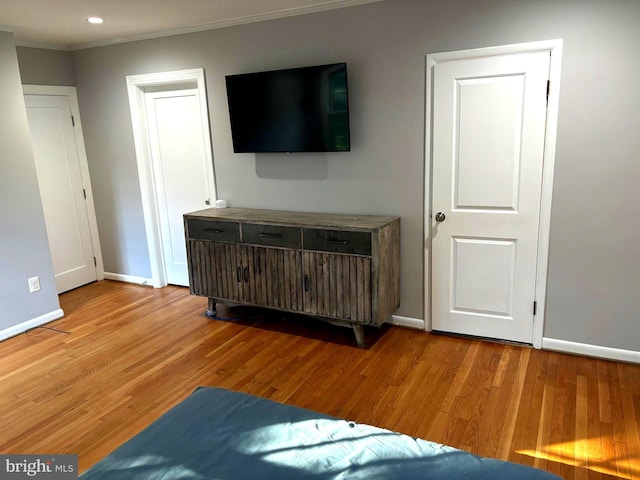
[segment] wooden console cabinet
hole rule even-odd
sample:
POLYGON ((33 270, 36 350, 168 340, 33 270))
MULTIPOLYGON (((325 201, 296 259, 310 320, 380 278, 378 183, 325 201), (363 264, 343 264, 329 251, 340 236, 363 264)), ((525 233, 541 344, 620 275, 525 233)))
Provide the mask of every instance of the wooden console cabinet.
POLYGON ((399 271, 400 257, 400 217, 339 215, 236 208, 216 209, 212 208, 184 215, 191 294, 209 297, 209 315, 215 315, 216 302, 259 306, 308 315, 353 328, 359 346, 364 347, 363 325, 380 326, 399 307, 400 291, 399 271))

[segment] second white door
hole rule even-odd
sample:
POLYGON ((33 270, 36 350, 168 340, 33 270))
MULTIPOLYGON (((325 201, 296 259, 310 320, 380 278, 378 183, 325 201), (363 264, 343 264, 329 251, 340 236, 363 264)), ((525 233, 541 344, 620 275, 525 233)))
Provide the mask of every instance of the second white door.
POLYGON ((146 93, 145 102, 155 190, 166 279, 169 284, 189 286, 183 220, 183 213, 207 208, 211 198, 208 177, 206 147, 204 136, 210 133, 203 130, 198 89, 187 89, 146 93))
POLYGON ((549 51, 458 60, 440 63, 433 66, 432 161, 432 329, 528 343, 532 343, 538 238, 546 116, 547 81, 549 77, 550 55, 549 51))

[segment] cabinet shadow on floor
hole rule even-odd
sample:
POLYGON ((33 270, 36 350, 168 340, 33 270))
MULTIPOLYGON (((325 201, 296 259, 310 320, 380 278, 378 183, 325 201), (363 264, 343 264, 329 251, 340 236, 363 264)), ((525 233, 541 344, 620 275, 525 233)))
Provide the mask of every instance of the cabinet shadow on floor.
MULTIPOLYGON (((248 327, 255 328, 327 342, 340 345, 358 348, 354 333, 352 328, 332 324, 325 321, 304 315, 274 310, 258 307, 225 305, 218 303, 215 317, 206 317, 213 321, 219 321, 230 322, 248 327)), ((364 326, 366 349, 372 348, 392 325, 384 323, 380 327, 364 326)), ((206 316, 203 311, 202 316, 206 316)))

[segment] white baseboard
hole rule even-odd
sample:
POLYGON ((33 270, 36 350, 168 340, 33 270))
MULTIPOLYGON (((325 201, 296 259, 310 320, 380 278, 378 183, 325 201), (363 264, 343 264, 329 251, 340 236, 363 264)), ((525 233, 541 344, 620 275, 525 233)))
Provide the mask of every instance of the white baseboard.
POLYGON ((542 342, 542 350, 550 350, 581 355, 606 359, 640 364, 640 352, 615 348, 599 346, 543 337, 542 342))
POLYGON ((387 322, 393 325, 422 330, 425 331, 425 324, 424 320, 420 319, 413 318, 400 316, 396 315, 392 315, 387 322))
POLYGON ((119 274, 107 272, 104 272, 104 279, 138 284, 141 285, 145 285, 152 286, 152 280, 148 278, 119 274))
POLYGON ((62 309, 58 309, 48 313, 27 321, 21 323, 0 331, 0 341, 1 341, 22 333, 30 329, 35 328, 63 317, 64 313, 62 309))

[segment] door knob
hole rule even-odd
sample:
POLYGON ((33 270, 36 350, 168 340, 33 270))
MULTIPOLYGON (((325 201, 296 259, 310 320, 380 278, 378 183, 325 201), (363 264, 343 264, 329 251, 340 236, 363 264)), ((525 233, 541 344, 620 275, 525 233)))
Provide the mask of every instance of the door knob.
POLYGON ((435 216, 435 220, 438 222, 442 222, 445 220, 446 216, 443 212, 437 212, 435 216))
POLYGON ((206 205, 210 205, 210 200, 208 199, 206 199, 205 202, 206 205))

